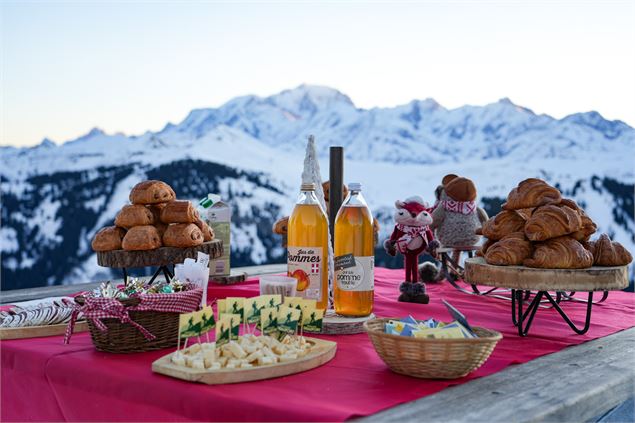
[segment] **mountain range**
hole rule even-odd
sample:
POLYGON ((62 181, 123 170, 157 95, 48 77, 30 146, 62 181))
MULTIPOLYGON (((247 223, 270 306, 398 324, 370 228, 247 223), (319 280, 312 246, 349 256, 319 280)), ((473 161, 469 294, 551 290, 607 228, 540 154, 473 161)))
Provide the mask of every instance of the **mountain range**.
MULTIPOLYGON (((455 173, 472 178, 478 187, 480 203, 491 214, 495 214, 510 189, 523 179, 536 176, 547 180, 583 206, 603 231, 635 252, 634 184, 635 130, 624 122, 606 120, 597 112, 575 113, 560 119, 534 112, 505 99, 486 105, 447 109, 432 99, 418 100, 397 107, 364 109, 356 107, 349 97, 333 88, 304 85, 268 97, 246 96, 233 99, 220 107, 194 110, 179 124, 168 123, 162 130, 135 136, 107 134, 96 128, 82 137, 59 144, 47 139, 32 148, 0 147, 0 179, 2 199, 0 246, 2 253, 2 289, 83 282, 108 278, 118 273, 98 267, 89 242, 96 231, 113 221, 116 212, 126 203, 128 190, 142 179, 162 179, 172 185, 180 198, 196 200, 210 192, 219 193, 233 206, 232 261, 233 266, 285 261, 280 239, 271 233, 272 222, 290 212, 299 187, 307 135, 315 134, 324 176, 328 176, 328 146, 342 145, 345 152, 345 181, 361 181, 367 200, 382 228, 381 238, 391 233, 393 201, 417 194, 432 203, 434 189, 446 173, 455 173)), ((390 266, 400 266, 399 260, 390 258, 377 249, 377 263, 390 266)))

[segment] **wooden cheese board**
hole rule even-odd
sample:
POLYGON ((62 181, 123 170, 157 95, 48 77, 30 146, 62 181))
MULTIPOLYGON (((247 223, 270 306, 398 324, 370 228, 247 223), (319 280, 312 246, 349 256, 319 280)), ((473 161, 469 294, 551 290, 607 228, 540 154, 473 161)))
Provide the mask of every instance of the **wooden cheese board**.
POLYGON ((490 265, 481 257, 465 259, 465 279, 468 283, 489 286, 508 288, 519 290, 556 291, 597 291, 620 290, 628 287, 628 271, 627 266, 604 267, 592 267, 584 269, 551 269, 531 268, 523 266, 502 266, 490 265))
POLYGON ((114 268, 132 268, 152 266, 162 266, 171 265, 175 263, 181 263, 187 258, 191 258, 196 259, 199 251, 209 255, 211 260, 220 257, 223 253, 223 243, 219 238, 194 247, 183 248, 169 247, 162 247, 154 250, 140 251, 132 251, 118 250, 102 252, 97 252, 97 261, 99 266, 114 268))
POLYGON ((294 361, 270 365, 256 366, 251 368, 243 369, 199 370, 173 364, 171 359, 173 352, 153 362, 152 367, 153 372, 188 381, 208 384, 212 385, 238 383, 275 378, 302 372, 318 367, 328 362, 335 356, 337 343, 315 338, 305 337, 306 341, 314 345, 308 354, 294 361))
MULTIPOLYGON (((66 323, 61 324, 25 327, 5 328, 0 328, 0 340, 22 339, 27 338, 46 337, 48 336, 63 335, 67 327, 66 323)), ((75 324, 74 331, 75 333, 80 332, 84 332, 88 330, 88 326, 86 321, 80 321, 75 324)))

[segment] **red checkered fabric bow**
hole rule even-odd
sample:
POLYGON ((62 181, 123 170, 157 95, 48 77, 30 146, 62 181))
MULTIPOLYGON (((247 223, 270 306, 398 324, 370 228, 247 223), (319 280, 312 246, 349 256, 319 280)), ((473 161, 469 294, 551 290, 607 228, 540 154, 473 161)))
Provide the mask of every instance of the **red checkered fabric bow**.
POLYGON ((198 309, 203 293, 201 287, 193 290, 167 294, 162 293, 152 294, 144 294, 139 296, 140 302, 135 306, 126 306, 115 298, 86 297, 83 305, 76 305, 65 333, 64 343, 69 343, 77 318, 80 313, 87 319, 91 320, 101 331, 106 331, 108 327, 100 320, 104 318, 117 318, 122 323, 128 323, 136 327, 148 340, 152 340, 156 337, 142 326, 131 319, 129 315, 129 311, 152 311, 182 313, 187 313, 198 309))

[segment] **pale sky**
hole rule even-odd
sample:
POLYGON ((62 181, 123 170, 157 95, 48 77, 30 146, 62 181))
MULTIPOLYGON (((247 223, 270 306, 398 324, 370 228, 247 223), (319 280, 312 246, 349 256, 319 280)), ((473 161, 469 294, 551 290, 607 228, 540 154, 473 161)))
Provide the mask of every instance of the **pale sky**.
POLYGON ((341 2, 140 2, 16 1, 0 0, 2 50, 1 55, 2 145, 33 145, 48 137, 58 142, 78 137, 96 126, 110 133, 140 134, 183 119, 192 108, 217 107, 234 97, 247 94, 266 96, 303 83, 331 86, 350 96, 358 107, 392 106, 431 97, 449 109, 466 104, 483 105, 507 96, 515 103, 559 118, 571 113, 596 110, 609 119, 620 119, 635 126, 635 1, 567 1, 341 2))

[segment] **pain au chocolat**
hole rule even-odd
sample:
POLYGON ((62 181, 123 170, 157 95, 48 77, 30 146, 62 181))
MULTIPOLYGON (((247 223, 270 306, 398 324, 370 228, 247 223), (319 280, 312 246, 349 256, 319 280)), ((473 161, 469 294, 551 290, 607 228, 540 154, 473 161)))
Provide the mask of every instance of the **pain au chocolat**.
POLYGON ((136 204, 142 204, 144 205, 162 203, 175 200, 176 196, 174 190, 169 185, 164 182, 156 180, 149 180, 138 183, 131 191, 129 198, 131 203, 136 204))

